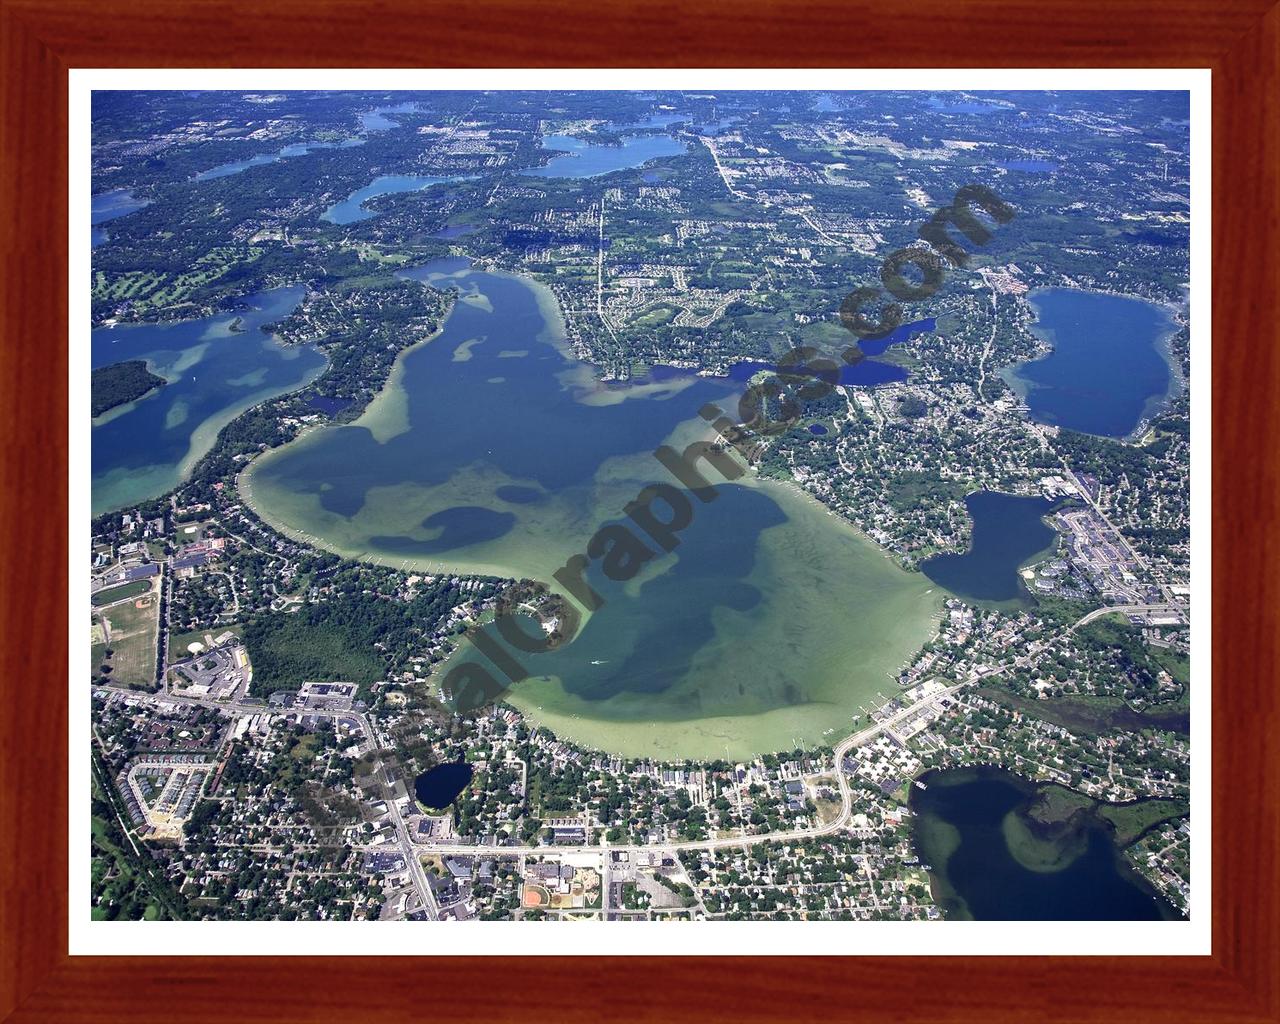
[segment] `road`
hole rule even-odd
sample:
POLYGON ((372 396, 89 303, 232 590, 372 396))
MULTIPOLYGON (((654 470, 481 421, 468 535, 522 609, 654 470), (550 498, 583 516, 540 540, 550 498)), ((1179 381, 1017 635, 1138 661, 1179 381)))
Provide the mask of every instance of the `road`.
POLYGON ((964 682, 953 685, 843 739, 834 749, 836 776, 841 795, 841 813, 825 826, 732 837, 647 844, 551 845, 517 846, 485 846, 461 843, 431 844, 430 851, 440 854, 522 856, 588 852, 604 855, 614 851, 635 853, 640 852, 738 848, 765 842, 775 842, 816 838, 838 832, 846 826, 853 813, 853 796, 845 773, 839 767, 850 750, 874 739, 884 732, 927 707, 934 706, 987 675, 997 674, 1000 670, 989 670, 983 673, 976 673, 964 682))
MULTIPOLYGON (((1136 565, 1140 568, 1149 581, 1155 579, 1155 575, 1124 534, 1116 527, 1077 477, 1069 462, 1053 445, 1046 434, 1045 428, 1029 422, 1029 427, 1039 438, 1042 444, 1054 454, 1066 472, 1068 478, 1076 483, 1079 495, 1089 506, 1115 537, 1118 543, 1126 549, 1136 565)), ((1167 584, 1157 583, 1161 591, 1167 599, 1172 595, 1167 584)))
MULTIPOLYGON (((816 838, 834 833, 845 827, 853 812, 853 796, 845 773, 839 767, 850 750, 866 743, 925 708, 933 706, 982 678, 1000 671, 996 669, 973 674, 970 678, 911 705, 892 715, 844 738, 834 749, 837 782, 841 796, 841 813, 825 826, 732 837, 651 844, 545 845, 497 847, 462 843, 436 843, 421 847, 414 847, 398 808, 392 800, 387 801, 395 827, 421 901, 429 916, 437 917, 439 909, 419 860, 420 853, 473 855, 484 853, 505 856, 562 854, 566 852, 589 852, 605 855, 612 851, 641 852, 660 850, 728 849, 761 843, 816 838)), ((227 704, 198 696, 131 694, 135 698, 155 703, 166 701, 201 704, 218 708, 230 714, 280 714, 282 709, 253 705, 227 704)), ((342 711, 341 716, 356 719, 374 744, 382 744, 366 715, 342 711)))
POLYGON ((604 238, 603 233, 605 213, 605 199, 603 194, 600 201, 599 230, 597 264, 597 313, 604 327, 608 330, 614 341, 618 341, 616 333, 607 319, 603 307, 603 282, 604 238))
POLYGON ((1106 606, 1093 610, 1084 616, 1070 627, 1068 632, 1072 632, 1103 616, 1114 613, 1127 614, 1145 613, 1155 615, 1171 615, 1176 614, 1185 616, 1188 610, 1185 606, 1172 603, 1158 603, 1156 604, 1139 604, 1106 606))
POLYGON ((993 288, 991 296, 992 314, 993 319, 991 333, 984 347, 980 360, 979 368, 980 372, 976 392, 978 400, 982 401, 983 390, 986 376, 986 364, 991 353, 999 326, 997 307, 997 295, 993 288))
POLYGON ((824 240, 834 245, 844 245, 841 241, 822 229, 805 210, 778 205, 758 197, 753 197, 737 189, 731 184, 724 167, 721 162, 713 140, 703 136, 698 136, 699 140, 707 147, 726 188, 734 197, 748 201, 753 201, 764 207, 780 209, 784 212, 800 218, 824 240))

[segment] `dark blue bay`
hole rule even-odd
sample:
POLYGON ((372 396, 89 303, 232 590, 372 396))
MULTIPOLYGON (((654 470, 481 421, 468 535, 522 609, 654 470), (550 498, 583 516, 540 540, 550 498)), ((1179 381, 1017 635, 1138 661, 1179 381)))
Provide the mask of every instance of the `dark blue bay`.
POLYGON ((1036 785, 1000 769, 980 768, 927 772, 921 780, 927 788, 912 787, 913 834, 918 854, 931 870, 935 897, 949 918, 987 921, 1010 920, 1159 920, 1174 917, 1171 907, 1125 862, 1106 825, 1088 818, 1078 826, 1085 834, 1079 854, 1060 870, 1033 870, 1020 863, 1010 851, 1002 825, 1006 816, 1025 808, 1038 791, 1036 785), (950 853, 938 833, 952 830, 960 842, 950 853))
POLYGON ((92 332, 91 364, 94 368, 139 358, 169 383, 134 403, 106 412, 92 427, 93 512, 97 513, 158 496, 176 485, 198 457, 210 448, 217 430, 242 410, 268 398, 300 386, 323 369, 324 357, 310 346, 283 347, 260 328, 282 318, 298 305, 304 290, 301 285, 270 290, 246 298, 244 309, 189 321, 98 328, 92 332))
POLYGON ((1161 346, 1176 324, 1163 309, 1141 299, 1056 288, 1033 292, 1030 299, 1038 315, 1033 329, 1053 346, 1053 351, 1043 358, 1008 369, 1002 375, 1026 400, 1031 416, 1040 422, 1100 436, 1123 437, 1137 429, 1144 417, 1149 417, 1162 406, 1170 391, 1172 376, 1161 346))
POLYGON ((1017 601, 1026 597, 1018 573, 1018 568, 1035 556, 1050 549, 1057 533, 1041 519, 1054 508, 1054 503, 1045 498, 1017 496, 982 490, 968 495, 964 502, 974 525, 970 550, 963 554, 944 554, 926 560, 919 566, 928 578, 964 600, 996 604, 1017 601))
POLYGON ((340 225, 345 225, 368 219, 377 214, 364 208, 364 203, 378 196, 419 191, 437 184, 472 180, 472 176, 425 176, 392 174, 377 177, 370 184, 352 192, 346 199, 330 207, 321 215, 321 219, 340 225))
POLYGON ((548 135, 543 138, 543 149, 564 153, 550 159, 545 166, 522 171, 526 176, 552 178, 580 178, 591 177, 639 166, 655 158, 677 155, 686 152, 685 145, 665 135, 626 137, 621 146, 595 145, 575 137, 559 135, 548 135))
POLYGON ((290 144, 277 151, 259 154, 244 160, 225 163, 195 174, 195 180, 204 181, 225 177, 240 173, 252 167, 268 165, 286 159, 304 155, 314 150, 339 148, 344 149, 364 144, 365 140, 361 138, 352 138, 337 142, 315 142, 290 144))
POLYGON ((136 198, 130 190, 118 189, 93 195, 91 202, 91 245, 95 247, 107 240, 108 231, 100 225, 136 211, 148 205, 149 201, 136 198))

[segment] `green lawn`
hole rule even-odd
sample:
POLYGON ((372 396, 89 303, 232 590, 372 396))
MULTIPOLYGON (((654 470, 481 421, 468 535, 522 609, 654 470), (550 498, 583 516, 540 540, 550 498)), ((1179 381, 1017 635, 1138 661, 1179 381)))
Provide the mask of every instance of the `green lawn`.
POLYGON ((139 580, 103 590, 94 594, 91 599, 94 606, 101 607, 132 597, 137 597, 149 592, 152 584, 152 580, 139 580))
POLYGON ((1154 660, 1170 674, 1174 681, 1185 687, 1190 684, 1190 664, 1188 655, 1171 649, 1152 646, 1149 651, 1154 660))
POLYGON ((154 683, 156 663, 156 635, 158 623, 158 598, 154 595, 142 599, 144 607, 138 608, 133 601, 118 604, 103 613, 103 618, 111 625, 106 647, 113 652, 108 661, 112 668, 110 679, 118 685, 140 685, 149 686, 154 683))

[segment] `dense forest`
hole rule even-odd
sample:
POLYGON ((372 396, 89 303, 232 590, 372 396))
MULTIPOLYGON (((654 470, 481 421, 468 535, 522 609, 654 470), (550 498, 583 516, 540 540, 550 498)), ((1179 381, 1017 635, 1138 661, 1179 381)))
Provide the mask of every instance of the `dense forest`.
POLYGON ((395 599, 366 590, 352 573, 352 582, 335 585, 326 601, 307 605, 295 612, 270 612, 251 619, 242 629, 242 637, 249 651, 253 666, 252 693, 263 697, 278 689, 291 689, 308 680, 344 680, 366 685, 383 680, 423 647, 426 638, 453 607, 468 597, 450 579, 440 579, 411 596, 395 599))
POLYGON ((149 372, 143 360, 131 360, 92 370, 91 379, 92 415, 96 417, 114 407, 136 400, 152 390, 165 384, 165 379, 149 372))

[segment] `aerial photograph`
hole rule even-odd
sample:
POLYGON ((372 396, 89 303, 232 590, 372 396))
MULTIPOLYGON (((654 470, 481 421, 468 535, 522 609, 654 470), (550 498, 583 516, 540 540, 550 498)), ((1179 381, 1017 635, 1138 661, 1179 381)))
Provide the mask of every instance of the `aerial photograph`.
POLYGON ((89 680, 72 673, 72 706, 91 711, 91 907, 91 921, 1185 921, 1191 902, 1191 114, 1187 91, 94 90, 91 94, 91 249, 89 358, 70 361, 91 394, 91 453, 71 486, 88 496, 90 558, 71 567, 90 618, 89 680))

